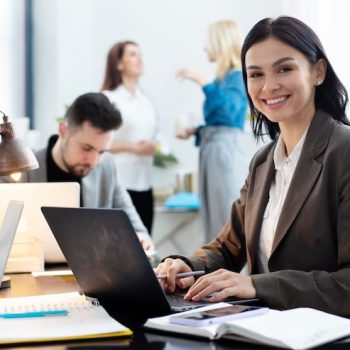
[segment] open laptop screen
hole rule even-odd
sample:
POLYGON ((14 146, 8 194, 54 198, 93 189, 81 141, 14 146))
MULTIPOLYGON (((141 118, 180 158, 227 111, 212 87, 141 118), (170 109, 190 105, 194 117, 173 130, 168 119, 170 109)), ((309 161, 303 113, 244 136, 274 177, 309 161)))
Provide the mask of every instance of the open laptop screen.
POLYGON ((40 208, 46 205, 53 206, 78 207, 80 202, 80 187, 78 183, 60 183, 22 183, 0 184, 0 222, 3 218, 6 210, 7 204, 10 200, 24 201, 24 206, 21 218, 15 238, 15 242, 32 240, 36 239, 42 242, 44 257, 46 262, 64 262, 65 259, 42 213, 40 208))

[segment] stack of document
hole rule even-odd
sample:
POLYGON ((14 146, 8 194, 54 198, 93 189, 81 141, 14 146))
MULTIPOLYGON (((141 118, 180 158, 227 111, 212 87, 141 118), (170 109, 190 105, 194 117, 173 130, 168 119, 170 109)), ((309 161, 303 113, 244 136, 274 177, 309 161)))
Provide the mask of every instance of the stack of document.
POLYGON ((25 240, 15 239, 12 246, 8 259, 6 269, 6 273, 17 273, 39 271, 44 271, 44 254, 42 248, 42 243, 39 241, 34 239, 30 240, 31 239, 25 240))

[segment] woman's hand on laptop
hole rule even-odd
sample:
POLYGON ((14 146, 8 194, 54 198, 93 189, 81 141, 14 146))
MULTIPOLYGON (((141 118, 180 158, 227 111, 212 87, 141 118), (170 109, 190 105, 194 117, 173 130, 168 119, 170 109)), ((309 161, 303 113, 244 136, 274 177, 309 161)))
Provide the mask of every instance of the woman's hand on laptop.
POLYGON ((166 275, 166 278, 159 281, 163 289, 166 293, 173 293, 177 286, 183 289, 189 288, 195 282, 195 278, 192 276, 180 278, 175 278, 178 273, 188 272, 192 271, 190 267, 181 259, 177 259, 167 258, 155 268, 156 275, 166 275))
POLYGON ((216 271, 201 277, 191 286, 184 298, 186 300, 198 301, 212 294, 213 294, 208 301, 214 302, 218 302, 225 298, 233 296, 238 298, 245 299, 256 298, 256 290, 251 277, 237 273, 224 269, 220 269, 216 271))

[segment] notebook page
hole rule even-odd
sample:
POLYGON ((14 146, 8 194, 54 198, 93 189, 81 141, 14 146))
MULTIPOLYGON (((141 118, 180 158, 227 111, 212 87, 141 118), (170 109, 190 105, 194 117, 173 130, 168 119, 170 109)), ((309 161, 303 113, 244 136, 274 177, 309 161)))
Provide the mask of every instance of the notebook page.
POLYGON ((102 306, 92 304, 85 299, 85 297, 76 292, 72 293, 63 293, 40 296, 0 299, 0 313, 9 313, 64 309, 68 310, 68 315, 64 316, 43 317, 7 318, 0 318, 0 343, 4 343, 16 341, 40 341, 81 338, 87 338, 102 335, 108 335, 112 336, 121 335, 127 335, 132 333, 127 328, 109 316, 102 306))
POLYGON ((276 311, 267 313, 267 314, 252 318, 242 319, 227 322, 226 325, 232 332, 262 343, 291 348, 292 349, 305 349, 323 344, 350 335, 350 320, 310 308, 298 308, 280 312, 276 311))

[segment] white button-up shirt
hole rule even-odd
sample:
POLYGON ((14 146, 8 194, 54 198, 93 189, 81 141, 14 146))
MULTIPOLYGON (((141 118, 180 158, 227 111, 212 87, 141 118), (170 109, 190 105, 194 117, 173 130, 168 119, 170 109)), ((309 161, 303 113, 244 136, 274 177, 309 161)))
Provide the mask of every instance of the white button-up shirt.
MULTIPOLYGON (((115 140, 122 142, 131 142, 136 143, 143 140, 154 141, 157 133, 157 119, 155 110, 152 102, 143 92, 140 88, 137 88, 134 95, 122 85, 113 91, 102 91, 120 111, 122 116, 122 125, 119 129, 115 131, 115 140)), ((148 190, 152 187, 153 163, 153 156, 139 155, 129 152, 121 152, 113 155, 117 169, 117 173, 122 184, 127 189, 137 191, 144 191, 148 190)))
POLYGON ((276 229, 281 212, 295 169, 298 162, 305 139, 307 131, 306 130, 291 154, 287 158, 285 149, 285 145, 281 135, 279 136, 274 153, 275 177, 271 185, 269 193, 269 200, 265 209, 261 229, 259 245, 258 260, 259 268, 260 272, 268 272, 268 260, 271 254, 272 247, 276 229))

